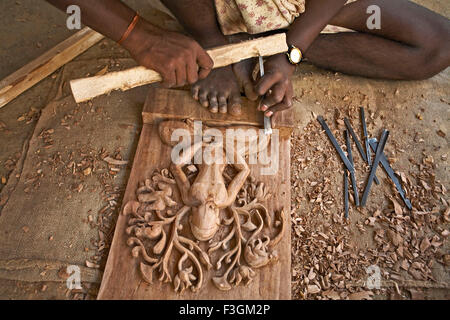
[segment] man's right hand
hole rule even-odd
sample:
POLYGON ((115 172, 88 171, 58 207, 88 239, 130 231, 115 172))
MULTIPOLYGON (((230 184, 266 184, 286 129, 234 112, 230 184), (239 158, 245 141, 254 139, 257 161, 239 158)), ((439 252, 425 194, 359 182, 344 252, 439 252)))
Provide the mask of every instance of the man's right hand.
POLYGON ((163 78, 163 86, 168 87, 177 87, 189 84, 193 84, 202 79, 206 78, 213 67, 213 61, 203 48, 194 40, 186 36, 179 33, 161 30, 147 22, 141 18, 135 28, 127 39, 122 44, 140 65, 158 72, 163 78))

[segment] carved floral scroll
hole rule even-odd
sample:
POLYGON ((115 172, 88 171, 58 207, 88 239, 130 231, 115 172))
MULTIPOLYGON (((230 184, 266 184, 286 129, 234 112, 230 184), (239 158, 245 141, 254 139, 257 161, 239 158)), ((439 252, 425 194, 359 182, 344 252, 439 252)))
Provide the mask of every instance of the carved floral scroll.
MULTIPOLYGON (((212 169, 204 165, 190 165, 177 167, 173 165, 153 173, 151 177, 144 177, 136 191, 136 199, 127 203, 123 209, 123 214, 128 216, 127 243, 134 258, 139 259, 139 271, 144 281, 150 284, 157 280, 164 283, 171 283, 175 291, 181 293, 188 289, 197 293, 207 281, 211 281, 219 290, 229 290, 241 284, 248 285, 255 276, 258 269, 277 262, 276 247, 284 235, 286 226, 286 216, 283 208, 274 214, 268 210, 266 204, 270 201, 271 195, 264 184, 255 180, 246 168, 246 164, 232 168, 225 166, 219 169, 220 177, 212 186, 223 183, 228 195, 234 196, 228 203, 211 208, 217 200, 199 200, 207 198, 197 194, 205 188, 195 189, 205 171, 212 169), (217 226, 209 235, 207 241, 192 230, 198 226, 209 225, 209 220, 206 224, 201 219, 210 219, 212 214, 217 221, 217 226), (229 188, 238 188, 235 193, 229 188)), ((206 189, 214 188, 209 185, 206 189)))

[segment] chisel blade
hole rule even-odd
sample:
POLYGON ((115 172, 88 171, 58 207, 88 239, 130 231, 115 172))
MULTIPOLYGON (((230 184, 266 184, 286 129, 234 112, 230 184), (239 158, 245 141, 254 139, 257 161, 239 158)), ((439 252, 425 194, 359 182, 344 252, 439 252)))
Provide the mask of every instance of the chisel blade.
POLYGON ((371 167, 372 163, 372 162, 370 150, 368 139, 369 139, 368 135, 366 122, 365 119, 365 112, 363 107, 360 107, 361 116, 361 120, 363 131, 365 147, 367 162, 371 167))
MULTIPOLYGON (((359 140, 359 139, 353 129, 348 118, 345 118, 344 121, 347 128, 347 129, 352 137, 363 160, 369 165, 370 165, 367 159, 367 155, 364 150, 359 140)), ((377 185, 379 185, 379 181, 376 175, 375 174, 374 180, 377 185)))
MULTIPOLYGON (((385 153, 383 153, 380 158, 380 162, 382 166, 394 184, 402 199, 405 204, 409 210, 412 210, 412 205, 409 199, 407 199, 406 194, 402 187, 400 182, 397 177, 397 176, 391 167, 388 160, 384 154, 385 153)), ((377 139, 373 138, 369 139, 369 143, 373 151, 375 152, 378 146, 377 139)))
POLYGON ((389 131, 385 130, 384 130, 381 136, 379 145, 378 146, 376 152, 375 158, 372 164, 372 166, 370 174, 361 200, 361 206, 364 207, 366 203, 375 174, 386 144, 389 136, 389 131))
MULTIPOLYGON (((265 135, 270 135, 273 133, 272 128, 271 122, 271 118, 264 116, 264 131, 265 135)), ((263 77, 265 73, 264 68, 264 64, 263 57, 261 56, 259 56, 259 62, 260 74, 261 78, 263 77)), ((260 100, 262 101, 262 100, 264 97, 260 100)))
MULTIPOLYGON (((350 176, 354 195, 355 205, 358 207, 360 205, 358 192, 357 187, 355 174, 354 172, 350 172, 350 176)), ((349 133, 346 129, 345 131, 345 135, 347 150, 348 158, 351 164, 354 166, 354 163, 352 155, 351 144, 349 133)))
POLYGON ((343 173, 344 183, 344 203, 345 219, 348 219, 349 213, 349 193, 348 180, 347 171, 348 170, 344 169, 344 175, 343 173))
POLYGON ((338 153, 342 161, 346 167, 350 172, 354 172, 354 168, 344 153, 342 149, 339 145, 336 139, 329 128, 322 116, 318 116, 318 118, 317 119, 322 126, 334 147, 338 153))

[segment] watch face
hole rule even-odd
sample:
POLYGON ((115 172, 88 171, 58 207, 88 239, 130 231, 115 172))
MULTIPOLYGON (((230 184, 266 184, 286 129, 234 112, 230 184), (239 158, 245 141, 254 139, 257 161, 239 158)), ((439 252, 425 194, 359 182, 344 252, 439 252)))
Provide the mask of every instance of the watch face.
POLYGON ((301 56, 300 50, 296 48, 295 48, 293 49, 292 49, 290 53, 290 57, 293 63, 298 63, 300 62, 302 57, 301 56))

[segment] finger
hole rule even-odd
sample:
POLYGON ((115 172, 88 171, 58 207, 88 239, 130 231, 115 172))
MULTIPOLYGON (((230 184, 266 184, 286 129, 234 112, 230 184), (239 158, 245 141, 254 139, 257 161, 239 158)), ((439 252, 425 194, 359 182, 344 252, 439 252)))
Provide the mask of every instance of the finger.
POLYGON ((176 83, 176 74, 175 70, 167 72, 163 76, 163 82, 161 83, 163 87, 168 88, 169 88, 173 87, 176 83))
POLYGON ((202 106, 207 107, 209 106, 208 97, 208 92, 204 90, 200 90, 199 97, 199 101, 202 106))
POLYGON ((286 110, 290 108, 286 103, 282 102, 274 106, 267 111, 264 115, 267 117, 271 117, 275 114, 282 111, 286 110))
POLYGON ((205 79, 209 74, 211 71, 211 69, 208 69, 200 68, 198 74, 198 79, 201 80, 205 79))
POLYGON ((219 106, 217 97, 217 93, 214 92, 209 94, 209 98, 210 112, 215 113, 217 113, 219 108, 218 106, 219 106))
POLYGON ((199 68, 207 70, 209 70, 208 72, 213 68, 214 64, 213 60, 211 58, 204 49, 199 46, 201 45, 197 45, 197 61, 199 68))
POLYGON ((293 105, 293 99, 294 93, 293 86, 291 81, 289 81, 288 87, 287 87, 284 99, 284 102, 290 109, 293 105))
POLYGON ((220 93, 218 97, 219 108, 219 112, 222 113, 227 113, 228 109, 227 100, 227 98, 224 93, 220 93))
POLYGON ((265 116, 270 117, 280 112, 288 109, 292 107, 292 95, 289 96, 289 95, 287 92, 282 102, 270 108, 265 114, 265 116))
POLYGON ((189 84, 193 84, 197 82, 198 80, 197 66, 194 60, 192 59, 190 59, 187 64, 186 71, 187 77, 187 81, 189 84))
POLYGON ((179 87, 184 86, 186 83, 186 68, 183 64, 182 66, 176 69, 176 86, 179 87))
POLYGON ((191 94, 193 98, 194 99, 198 101, 199 97, 199 93, 200 87, 199 85, 193 85, 191 89, 191 94))
POLYGON ((239 93, 235 93, 231 95, 228 100, 228 111, 231 115, 236 116, 240 115, 242 112, 242 102, 241 97, 239 93))
POLYGON ((254 89, 254 85, 250 82, 248 82, 244 84, 244 91, 247 98, 251 101, 256 101, 258 98, 258 96, 254 89))
POLYGON ((255 90, 258 95, 261 96, 265 95, 270 88, 281 79, 281 74, 277 72, 278 73, 269 73, 260 79, 258 81, 255 87, 255 90))
POLYGON ((276 83, 273 87, 268 95, 262 100, 260 109, 262 110, 260 111, 267 111, 269 108, 282 102, 285 95, 286 90, 286 86, 281 83, 276 83))

